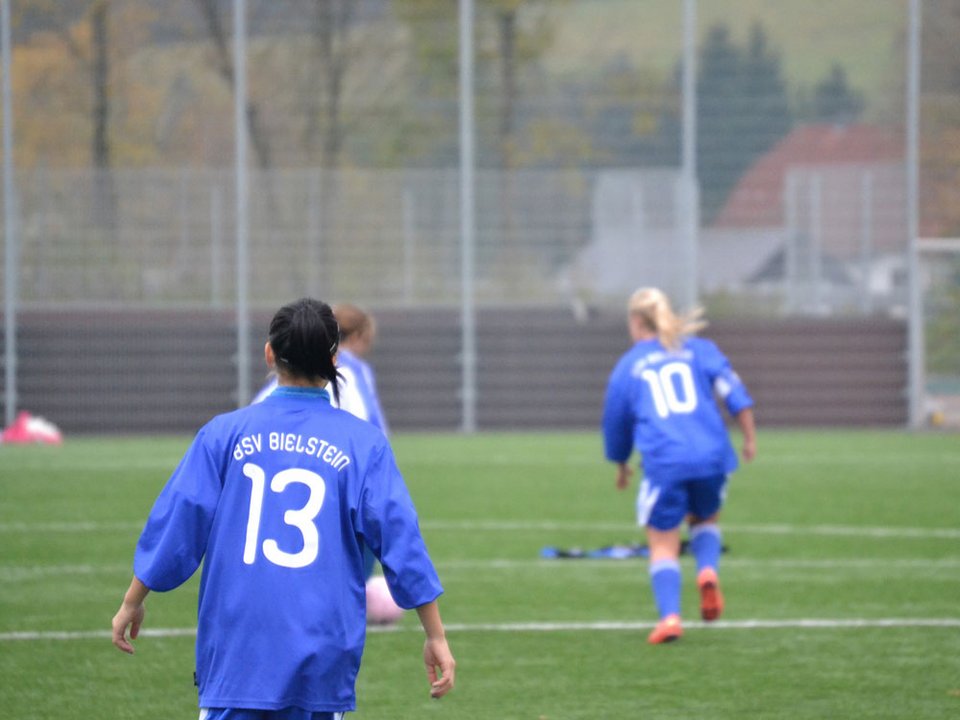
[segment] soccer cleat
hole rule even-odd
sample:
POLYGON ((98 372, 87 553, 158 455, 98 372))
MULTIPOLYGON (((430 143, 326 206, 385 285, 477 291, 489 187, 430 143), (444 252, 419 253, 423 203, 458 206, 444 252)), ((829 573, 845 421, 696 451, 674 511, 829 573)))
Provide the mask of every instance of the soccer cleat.
POLYGON ((677 640, 683 635, 680 616, 676 614, 671 614, 659 621, 648 637, 648 643, 653 644, 658 644, 670 642, 677 640))
POLYGON ((721 614, 725 606, 716 571, 712 568, 706 567, 698 575, 697 582, 701 598, 701 616, 704 621, 715 621, 721 614))

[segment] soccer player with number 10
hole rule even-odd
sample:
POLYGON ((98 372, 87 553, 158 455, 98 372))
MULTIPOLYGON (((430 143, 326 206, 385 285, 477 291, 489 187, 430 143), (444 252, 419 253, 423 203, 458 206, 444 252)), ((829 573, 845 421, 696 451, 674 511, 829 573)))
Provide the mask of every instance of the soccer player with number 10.
POLYGON ((665 294, 657 288, 642 288, 632 295, 628 304, 628 328, 634 344, 617 363, 608 381, 602 425, 606 458, 617 464, 616 487, 621 490, 627 488, 632 471, 627 462, 635 448, 640 454, 643 476, 637 499, 638 524, 645 526, 650 550, 650 579, 660 619, 647 640, 654 645, 679 639, 683 632, 680 619, 681 573, 679 561, 681 527, 685 520, 689 523, 690 549, 697 566, 702 618, 708 622, 717 619, 724 608, 717 570, 722 548, 718 519, 728 476, 739 464, 714 396, 721 398, 743 434, 743 459, 750 461, 757 451, 751 396, 725 356, 712 341, 691 336, 705 326, 697 311, 683 317, 674 313, 665 294))

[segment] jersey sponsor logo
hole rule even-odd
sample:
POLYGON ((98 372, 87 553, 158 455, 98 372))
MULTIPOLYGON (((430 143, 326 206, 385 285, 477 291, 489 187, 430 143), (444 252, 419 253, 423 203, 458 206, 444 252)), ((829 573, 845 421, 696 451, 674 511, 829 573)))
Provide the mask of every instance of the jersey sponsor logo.
POLYGON ((658 365, 670 360, 679 361, 689 363, 693 361, 694 357, 694 353, 688 349, 682 349, 677 351, 667 351, 659 350, 651 352, 638 359, 632 367, 631 374, 635 377, 639 377, 644 369, 654 365, 658 365))

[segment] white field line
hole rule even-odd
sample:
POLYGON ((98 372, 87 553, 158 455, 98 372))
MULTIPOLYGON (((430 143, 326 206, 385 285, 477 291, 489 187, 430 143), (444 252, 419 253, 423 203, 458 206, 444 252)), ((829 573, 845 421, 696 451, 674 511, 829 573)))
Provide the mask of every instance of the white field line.
MULTIPOLYGON (((902 466, 914 468, 920 465, 946 466, 960 465, 960 453, 905 454, 896 452, 891 454, 857 455, 833 455, 819 457, 791 454, 765 454, 753 462, 765 470, 779 465, 824 466, 844 465, 849 466, 902 466)), ((400 458, 401 468, 408 468, 405 473, 411 475, 420 467, 453 467, 471 469, 482 469, 492 467, 521 468, 540 468, 551 465, 556 465, 591 468, 602 474, 612 467, 601 460, 581 455, 565 455, 558 453, 546 460, 540 457, 520 458, 512 456, 485 456, 481 458, 430 458, 416 457, 400 458)))
MULTIPOLYGON (((931 539, 960 539, 960 528, 872 527, 833 525, 820 525, 810 526, 786 524, 722 524, 724 532, 751 534, 778 535, 806 535, 879 538, 931 539)), ((489 520, 434 521, 425 520, 420 525, 426 529, 440 531, 488 532, 584 531, 621 532, 639 529, 634 524, 627 522, 531 521, 519 520, 515 521, 489 520)), ((105 522, 89 521, 72 522, 44 522, 34 523, 12 522, 0 522, 0 533, 82 533, 141 530, 143 523, 116 521, 105 522)))
MULTIPOLYGON (((830 525, 807 526, 784 524, 727 524, 720 522, 724 532, 749 534, 847 536, 883 538, 925 538, 960 539, 960 528, 867 527, 830 525)), ((476 520, 472 521, 425 521, 421 523, 424 529, 454 531, 558 531, 569 530, 592 531, 614 531, 637 530, 636 525, 629 523, 591 523, 559 521, 518 521, 476 520)))
POLYGON ((145 518, 143 522, 111 521, 106 522, 94 521, 73 521, 28 523, 22 522, 0 522, 0 533, 86 533, 139 530, 144 527, 145 518))
MULTIPOLYGON (((844 559, 766 559, 724 557, 721 563, 724 568, 798 569, 843 570, 865 569, 876 570, 895 569, 900 571, 911 570, 921 570, 940 571, 960 568, 960 558, 922 559, 894 559, 872 558, 844 559)), ((646 557, 616 559, 590 558, 564 559, 530 559, 444 560, 434 561, 439 570, 475 569, 480 570, 518 569, 597 568, 634 568, 638 565, 646 568, 646 557)), ((4 572, 0 567, 0 579, 4 572)))
MULTIPOLYGON (((940 571, 960 568, 960 557, 935 559, 909 558, 886 559, 882 558, 820 559, 765 559, 724 557, 722 565, 728 568, 851 570, 857 569, 910 571, 940 571)), ((462 570, 509 570, 564 569, 568 570, 591 569, 635 569, 639 565, 646 568, 646 558, 604 559, 519 559, 493 558, 483 559, 437 560, 435 564, 439 570, 449 571, 462 570)), ((0 564, 0 581, 12 584, 52 577, 103 575, 129 575, 132 571, 132 565, 111 564, 107 565, 34 565, 0 564)))
MULTIPOLYGON (((809 570, 838 570, 842 571, 865 570, 910 572, 937 572, 960 569, 960 558, 918 559, 900 558, 895 559, 873 558, 829 559, 764 559, 724 557, 723 567, 732 569, 809 570)), ((646 568, 646 558, 602 559, 518 559, 481 559, 439 560, 434 562, 439 571, 452 572, 460 570, 494 571, 505 570, 546 570, 551 572, 559 570, 575 571, 584 570, 625 570, 634 571, 639 567, 646 568)), ((13 585, 53 577, 105 575, 128 575, 132 573, 131 565, 27 565, 7 564, 0 566, 0 581, 13 585)))
MULTIPOLYGON (((768 629, 863 629, 886 628, 960 628, 960 618, 897 618, 857 619, 802 618, 790 620, 766 620, 720 621, 708 623, 698 621, 684 623, 686 629, 735 630, 768 629)), ((644 631, 654 627, 652 622, 596 621, 592 622, 522 622, 500 623, 451 623, 446 625, 447 632, 560 632, 583 631, 644 631)), ((108 640, 113 636, 109 630, 91 630, 87 631, 19 631, 0 633, 0 642, 35 641, 108 640)), ((196 628, 158 628, 141 630, 140 637, 171 638, 196 636, 196 628)), ((367 632, 423 632, 414 625, 400 626, 370 626, 367 632)))

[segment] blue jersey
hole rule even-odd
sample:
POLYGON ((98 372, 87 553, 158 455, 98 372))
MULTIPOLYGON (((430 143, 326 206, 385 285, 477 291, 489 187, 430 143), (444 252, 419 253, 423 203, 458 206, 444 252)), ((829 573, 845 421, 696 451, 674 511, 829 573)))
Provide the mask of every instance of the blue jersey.
POLYGON ((635 447, 640 454, 644 476, 665 482, 721 475, 736 470, 737 460, 714 394, 722 398, 733 416, 754 403, 727 359, 712 341, 688 337, 678 351, 669 351, 656 339, 637 342, 617 363, 608 382, 602 425, 606 458, 615 462, 626 462, 635 447))
POLYGON ((281 386, 262 402, 215 418, 202 428, 155 503, 136 548, 133 573, 151 589, 164 592, 185 582, 204 561, 199 593, 196 672, 201 706, 273 709, 295 706, 312 711, 350 711, 355 707, 355 681, 359 668, 366 628, 363 545, 368 545, 380 560, 393 597, 400 606, 411 609, 436 599, 443 591, 421 536, 415 509, 384 434, 369 423, 331 406, 325 391, 281 386))

